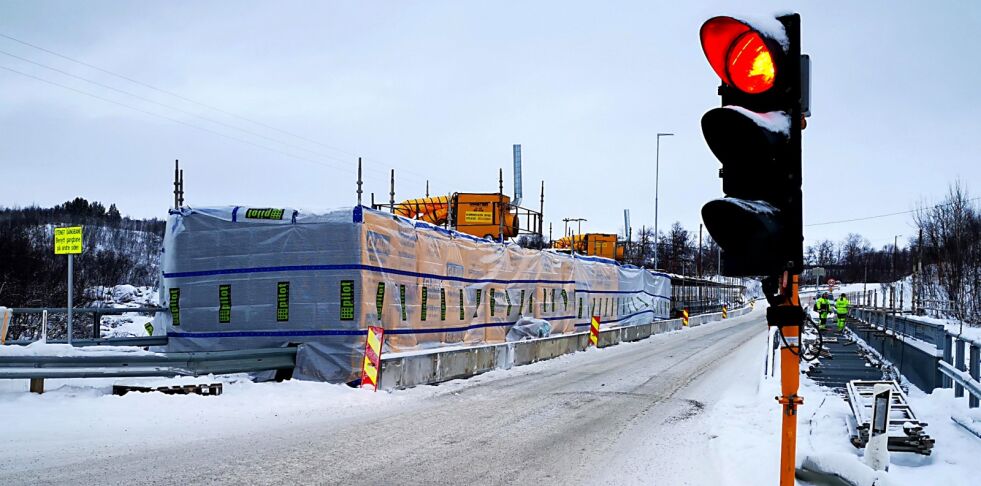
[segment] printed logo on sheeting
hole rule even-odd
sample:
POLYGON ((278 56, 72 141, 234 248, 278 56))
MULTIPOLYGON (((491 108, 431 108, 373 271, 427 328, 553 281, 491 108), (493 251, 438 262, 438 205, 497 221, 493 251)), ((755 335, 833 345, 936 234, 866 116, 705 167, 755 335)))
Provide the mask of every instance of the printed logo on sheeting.
POLYGON ((371 388, 377 392, 380 366, 380 360, 382 345, 384 337, 384 329, 380 327, 369 326, 366 342, 362 371, 361 388, 371 388))
POLYGON ((600 325, 600 316, 592 316, 591 321, 589 340, 590 345, 594 346, 598 346, 598 342, 600 325))

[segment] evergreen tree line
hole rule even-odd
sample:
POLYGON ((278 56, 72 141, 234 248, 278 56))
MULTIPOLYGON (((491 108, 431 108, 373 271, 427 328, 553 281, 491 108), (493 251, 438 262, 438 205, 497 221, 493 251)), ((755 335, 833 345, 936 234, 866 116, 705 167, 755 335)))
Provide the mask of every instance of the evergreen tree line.
POLYGON ((76 306, 84 306, 98 296, 87 294, 84 290, 100 286, 127 284, 139 286, 157 286, 160 250, 165 226, 163 220, 153 219, 146 220, 123 217, 113 203, 108 208, 100 202, 90 202, 83 198, 76 198, 51 208, 32 207, 18 208, 0 208, 0 305, 11 307, 64 307, 67 300, 67 256, 54 254, 53 237, 54 227, 83 225, 83 253, 74 257, 73 289, 76 306))

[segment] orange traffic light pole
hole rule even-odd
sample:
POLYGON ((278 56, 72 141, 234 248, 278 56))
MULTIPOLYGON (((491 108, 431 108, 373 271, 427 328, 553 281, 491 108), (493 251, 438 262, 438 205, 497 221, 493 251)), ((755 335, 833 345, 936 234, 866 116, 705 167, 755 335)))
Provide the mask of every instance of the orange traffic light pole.
MULTIPOLYGON (((781 389, 782 395, 776 398, 782 409, 781 457, 780 470, 780 486, 794 486, 795 482, 797 425, 797 410, 799 405, 803 404, 803 398, 798 395, 800 373, 799 369, 800 361, 799 345, 800 327, 794 324, 793 326, 781 326, 779 330, 783 335, 781 347, 781 389)), ((784 294, 786 299, 784 305, 799 307, 798 275, 785 277, 784 294)))

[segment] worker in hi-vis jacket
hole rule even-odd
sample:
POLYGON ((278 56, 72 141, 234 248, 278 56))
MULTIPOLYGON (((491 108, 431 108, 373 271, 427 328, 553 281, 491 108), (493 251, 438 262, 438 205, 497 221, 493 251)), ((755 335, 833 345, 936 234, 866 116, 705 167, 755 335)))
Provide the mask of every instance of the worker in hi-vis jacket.
POLYGON ((835 303, 835 305, 837 316, 837 328, 839 332, 842 331, 845 325, 845 319, 847 315, 850 303, 843 292, 835 303))
POLYGON ((820 330, 825 330, 826 322, 830 310, 831 302, 828 293, 824 293, 818 297, 818 298, 815 302, 815 311, 819 313, 820 320, 819 327, 820 330))

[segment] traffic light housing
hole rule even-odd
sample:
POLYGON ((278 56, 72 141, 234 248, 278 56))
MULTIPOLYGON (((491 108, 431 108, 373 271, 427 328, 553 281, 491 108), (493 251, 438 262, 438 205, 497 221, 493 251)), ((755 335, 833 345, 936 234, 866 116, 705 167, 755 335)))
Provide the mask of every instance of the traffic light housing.
POLYGON ((719 172, 726 197, 708 202, 702 209, 703 220, 709 232, 722 249, 722 274, 728 276, 772 276, 788 271, 792 274, 802 271, 803 249, 801 176, 802 91, 799 14, 778 17, 773 25, 760 25, 730 17, 714 17, 703 24, 700 33, 703 52, 722 83, 718 90, 723 106, 709 111, 701 119, 704 137, 710 149, 723 165, 719 172))

